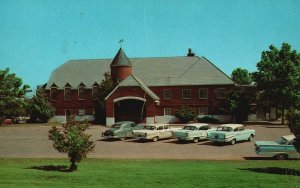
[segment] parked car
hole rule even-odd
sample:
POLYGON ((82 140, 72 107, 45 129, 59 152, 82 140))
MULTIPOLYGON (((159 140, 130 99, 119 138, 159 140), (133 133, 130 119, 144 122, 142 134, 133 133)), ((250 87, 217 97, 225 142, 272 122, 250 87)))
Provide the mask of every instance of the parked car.
POLYGON ((192 123, 194 124, 189 124, 185 125, 182 129, 172 131, 173 138, 178 139, 178 141, 191 141, 191 140, 195 143, 199 141, 200 140, 207 139, 208 137, 209 132, 216 129, 211 129, 211 128, 208 124, 200 123, 192 123))
POLYGON ((287 135, 279 138, 278 140, 274 141, 256 141, 255 144, 255 151, 257 155, 271 157, 281 160, 289 158, 298 158, 300 157, 300 153, 297 152, 296 149, 293 144, 295 137, 294 135, 287 135))
POLYGON ((129 121, 123 121, 119 122, 116 122, 116 123, 112 125, 112 127, 106 130, 102 133, 102 137, 106 139, 117 139, 124 140, 129 137, 133 137, 133 135, 132 131, 138 129, 142 129, 142 127, 141 126, 137 126, 136 123, 129 121))
POLYGON ((215 131, 210 132, 209 136, 209 140, 215 143, 229 143, 233 145, 234 144, 238 141, 251 141, 252 139, 255 135, 255 130, 253 129, 245 129, 243 125, 241 124, 222 124, 224 125, 220 125, 215 131))
POLYGON ((134 137, 141 140, 151 140, 155 142, 159 139, 164 139, 171 138, 172 136, 172 130, 176 130, 172 128, 171 128, 169 124, 141 124, 140 126, 144 127, 143 128, 142 130, 134 130, 133 129, 134 137))

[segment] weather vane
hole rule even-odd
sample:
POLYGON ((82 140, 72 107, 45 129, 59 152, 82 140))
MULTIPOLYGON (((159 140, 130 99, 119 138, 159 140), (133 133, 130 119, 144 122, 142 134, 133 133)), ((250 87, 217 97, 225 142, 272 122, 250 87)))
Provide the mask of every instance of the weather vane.
POLYGON ((122 43, 125 41, 122 39, 120 39, 118 43, 120 44, 120 48, 122 48, 122 43))

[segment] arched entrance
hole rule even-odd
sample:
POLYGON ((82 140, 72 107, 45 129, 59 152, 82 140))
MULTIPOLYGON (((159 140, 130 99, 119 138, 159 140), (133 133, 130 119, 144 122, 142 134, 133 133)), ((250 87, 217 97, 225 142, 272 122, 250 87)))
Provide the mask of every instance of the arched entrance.
POLYGON ((115 99, 114 102, 114 106, 115 122, 122 121, 132 121, 138 123, 145 122, 146 120, 146 100, 142 98, 134 97, 122 97, 124 98, 115 99))

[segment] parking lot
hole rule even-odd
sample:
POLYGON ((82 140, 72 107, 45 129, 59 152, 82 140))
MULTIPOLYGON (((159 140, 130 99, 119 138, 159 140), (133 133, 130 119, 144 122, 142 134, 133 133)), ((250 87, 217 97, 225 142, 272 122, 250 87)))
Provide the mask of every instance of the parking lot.
MULTIPOLYGON (((246 129, 256 129, 256 135, 252 142, 244 142, 233 145, 214 145, 208 141, 201 141, 197 143, 179 143, 174 139, 161 140, 157 142, 143 142, 132 139, 127 139, 124 141, 109 141, 101 139, 101 132, 108 128, 104 126, 90 126, 87 132, 92 135, 92 138, 95 142, 95 150, 87 156, 91 158, 120 159, 192 159, 215 160, 233 160, 258 159, 254 151, 254 141, 259 140, 276 140, 279 136, 290 134, 290 131, 288 127, 275 125, 274 126, 264 125, 247 125, 246 129)), ((43 124, 25 125, 0 126, 0 157, 31 158, 57 158, 66 157, 66 154, 59 154, 52 146, 52 142, 48 140, 48 131, 51 127, 51 124, 43 124)), ((217 125, 213 125, 215 128, 217 125)))

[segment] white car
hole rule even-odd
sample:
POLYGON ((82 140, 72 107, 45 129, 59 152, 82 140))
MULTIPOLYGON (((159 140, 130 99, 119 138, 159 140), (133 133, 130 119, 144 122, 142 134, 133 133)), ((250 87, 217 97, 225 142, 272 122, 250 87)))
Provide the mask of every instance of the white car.
POLYGON ((251 141, 252 139, 255 135, 255 130, 253 129, 245 129, 243 125, 241 124, 222 124, 224 125, 220 125, 216 130, 217 131, 212 131, 209 135, 209 140, 215 143, 219 142, 220 143, 229 143, 233 145, 234 144, 238 141, 251 141))
POLYGON ((155 142, 159 139, 164 139, 173 137, 172 136, 172 130, 174 130, 172 127, 171 129, 169 124, 142 124, 143 128, 144 129, 138 130, 133 130, 134 137, 141 140, 151 140, 155 142))
POLYGON ((173 137, 174 138, 179 140, 177 141, 191 141, 191 140, 195 143, 199 141, 200 140, 207 139, 210 131, 214 130, 216 129, 211 129, 209 125, 208 124, 200 123, 191 123, 193 124, 189 124, 185 125, 182 129, 172 131, 173 137))

